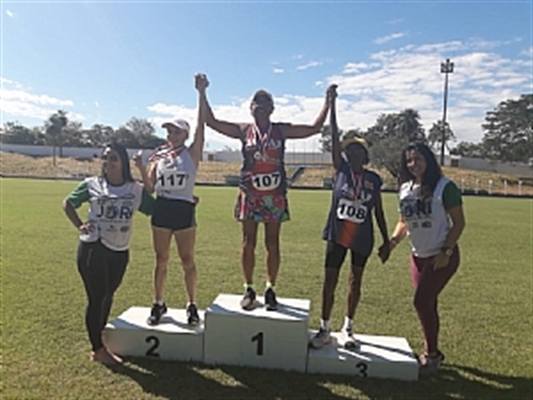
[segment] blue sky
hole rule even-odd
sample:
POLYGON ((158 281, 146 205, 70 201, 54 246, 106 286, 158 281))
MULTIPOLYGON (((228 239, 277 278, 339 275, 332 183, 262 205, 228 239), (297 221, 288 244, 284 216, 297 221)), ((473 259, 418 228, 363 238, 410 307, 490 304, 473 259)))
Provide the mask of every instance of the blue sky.
MULTIPOLYGON (((41 126, 49 115, 59 108, 67 110, 71 119, 81 122, 85 128, 99 122, 118 128, 133 116, 147 119, 157 124, 157 134, 162 136, 161 121, 182 116, 195 125, 197 100, 192 78, 197 71, 207 73, 209 80, 208 97, 217 118, 239 122, 250 121, 249 104, 251 94, 261 88, 271 91, 275 100, 274 121, 311 123, 320 110, 327 85, 334 82, 339 85, 338 118, 341 129, 370 127, 380 114, 398 112, 406 108, 418 109, 426 131, 442 116, 444 76, 440 72, 440 63, 449 57, 456 66, 449 78, 448 121, 459 140, 480 142, 485 114, 500 102, 533 91, 532 64, 532 1, 430 1, 323 1, 225 1, 1 1, 1 122, 18 121, 28 126, 41 126)), ((207 129, 208 150, 239 147, 238 142, 207 129)), ((288 148, 310 151, 318 146, 318 136, 305 140, 292 141, 288 148)))

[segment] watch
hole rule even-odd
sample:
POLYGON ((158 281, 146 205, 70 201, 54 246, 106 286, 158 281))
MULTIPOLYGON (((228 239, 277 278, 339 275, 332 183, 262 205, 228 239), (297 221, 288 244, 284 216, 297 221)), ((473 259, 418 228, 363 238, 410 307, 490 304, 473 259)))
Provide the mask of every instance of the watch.
POLYGON ((453 249, 449 247, 442 247, 441 250, 447 257, 451 257, 453 254, 453 249))

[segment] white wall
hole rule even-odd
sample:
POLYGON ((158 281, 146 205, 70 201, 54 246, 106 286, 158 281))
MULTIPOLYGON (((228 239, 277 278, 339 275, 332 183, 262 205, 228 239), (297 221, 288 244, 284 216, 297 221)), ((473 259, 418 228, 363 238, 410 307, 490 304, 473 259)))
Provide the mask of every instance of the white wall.
MULTIPOLYGON (((492 172, 511 175, 516 175, 522 177, 533 177, 533 168, 525 163, 509 163, 495 162, 483 159, 464 157, 452 157, 457 160, 459 168, 492 172)), ((330 153, 313 153, 295 152, 287 151, 285 155, 285 162, 288 164, 303 164, 307 165, 312 164, 331 164, 331 157, 330 153)), ((38 146, 6 144, 0 144, 1 151, 34 156, 52 156, 52 146, 38 146)), ((63 147, 63 157, 69 157, 85 159, 90 159, 94 157, 98 157, 101 153, 102 148, 81 148, 63 147)), ((216 152, 204 152, 203 159, 208 160, 228 162, 242 162, 241 151, 218 151, 216 152)), ((128 149, 128 153, 130 157, 139 151, 138 149, 128 149)), ((451 166, 451 160, 449 156, 445 156, 445 166, 451 166)), ((145 149, 142 156, 146 159, 151 151, 145 149)), ((59 148, 56 148, 56 156, 59 156, 59 148)))

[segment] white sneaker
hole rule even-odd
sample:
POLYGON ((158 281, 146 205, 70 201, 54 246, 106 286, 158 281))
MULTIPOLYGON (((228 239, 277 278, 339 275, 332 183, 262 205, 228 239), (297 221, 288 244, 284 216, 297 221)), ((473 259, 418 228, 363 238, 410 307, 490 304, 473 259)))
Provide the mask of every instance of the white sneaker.
POLYGON ((309 346, 316 349, 319 349, 328 344, 331 343, 332 339, 331 335, 329 330, 327 330, 320 328, 320 329, 315 335, 309 342, 309 346))
POLYGON ((343 329, 345 328, 341 329, 341 334, 342 342, 344 342, 344 348, 347 349, 356 349, 360 347, 360 343, 354 337, 351 329, 343 329))

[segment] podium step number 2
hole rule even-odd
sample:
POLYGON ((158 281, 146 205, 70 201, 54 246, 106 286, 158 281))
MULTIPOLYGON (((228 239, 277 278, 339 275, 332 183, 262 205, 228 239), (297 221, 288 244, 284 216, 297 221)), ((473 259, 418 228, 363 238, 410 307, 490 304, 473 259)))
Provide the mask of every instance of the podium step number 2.
MULTIPOLYGON (((203 324, 193 328, 187 325, 186 309, 171 309, 163 316, 159 325, 155 326, 148 325, 146 321, 150 313, 150 307, 132 307, 107 324, 104 332, 105 342, 109 349, 117 354, 124 356, 134 356, 155 358, 165 360, 196 361, 203 361, 203 324)), ((204 312, 199 310, 199 315, 203 322, 204 312)))

